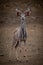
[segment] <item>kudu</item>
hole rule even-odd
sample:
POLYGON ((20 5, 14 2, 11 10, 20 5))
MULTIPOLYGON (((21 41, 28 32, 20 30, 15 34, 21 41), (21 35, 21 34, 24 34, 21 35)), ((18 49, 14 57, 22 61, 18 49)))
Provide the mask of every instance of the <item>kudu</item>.
POLYGON ((31 10, 29 8, 23 12, 18 9, 16 9, 17 16, 20 16, 21 22, 20 20, 21 23, 19 27, 17 27, 15 32, 14 32, 13 45, 15 45, 15 48, 17 48, 20 42, 21 44, 22 40, 25 44, 26 43, 27 37, 26 25, 26 21, 25 20, 26 16, 29 16, 31 14, 31 10))

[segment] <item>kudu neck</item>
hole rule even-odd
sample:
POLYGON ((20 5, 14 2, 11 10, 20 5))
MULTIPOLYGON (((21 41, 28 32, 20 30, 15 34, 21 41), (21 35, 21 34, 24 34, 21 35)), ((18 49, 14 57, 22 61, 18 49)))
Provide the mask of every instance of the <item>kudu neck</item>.
POLYGON ((25 20, 21 20, 21 28, 26 28, 26 21, 25 20))

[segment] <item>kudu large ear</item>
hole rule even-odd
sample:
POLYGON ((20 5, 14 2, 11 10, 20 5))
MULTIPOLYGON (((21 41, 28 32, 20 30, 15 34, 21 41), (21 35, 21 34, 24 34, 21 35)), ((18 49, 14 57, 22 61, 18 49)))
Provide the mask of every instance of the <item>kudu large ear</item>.
POLYGON ((16 9, 16 13, 18 17, 19 16, 21 15, 21 11, 18 9, 16 9))
POLYGON ((24 13, 25 13, 25 16, 29 16, 31 13, 31 9, 27 9, 24 13))

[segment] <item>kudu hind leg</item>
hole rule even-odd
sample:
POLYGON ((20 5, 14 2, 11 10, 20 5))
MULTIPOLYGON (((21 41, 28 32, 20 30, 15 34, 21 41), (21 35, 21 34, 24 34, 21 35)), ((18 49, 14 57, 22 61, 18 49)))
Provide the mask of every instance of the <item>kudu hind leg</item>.
POLYGON ((15 48, 17 48, 19 44, 19 42, 18 40, 15 46, 15 48))

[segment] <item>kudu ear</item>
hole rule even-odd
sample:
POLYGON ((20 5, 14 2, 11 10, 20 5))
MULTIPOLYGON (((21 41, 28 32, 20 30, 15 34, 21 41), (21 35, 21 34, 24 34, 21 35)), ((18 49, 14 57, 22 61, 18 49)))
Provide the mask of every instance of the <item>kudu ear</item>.
POLYGON ((16 13, 18 17, 19 16, 21 15, 21 11, 18 9, 16 9, 16 13))
POLYGON ((24 13, 25 13, 25 16, 29 16, 31 13, 31 9, 27 9, 24 13))

